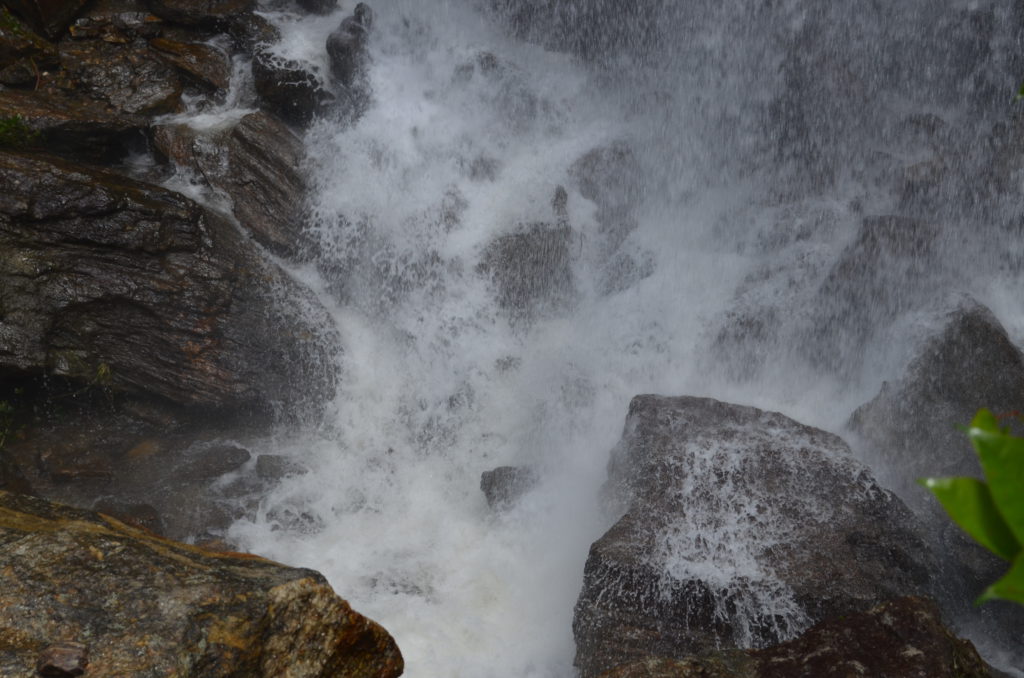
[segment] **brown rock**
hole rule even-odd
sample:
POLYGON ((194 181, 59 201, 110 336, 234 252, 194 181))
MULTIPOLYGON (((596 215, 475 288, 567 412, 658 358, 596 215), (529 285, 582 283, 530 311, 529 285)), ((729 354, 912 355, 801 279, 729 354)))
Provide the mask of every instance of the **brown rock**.
POLYGON ((303 295, 276 267, 261 260, 251 243, 230 225, 179 194, 110 173, 53 159, 0 152, 0 183, 8 188, 0 197, 0 283, 4 292, 0 314, 0 373, 49 373, 92 384, 103 367, 111 393, 142 394, 209 417, 215 412, 253 415, 286 403, 303 408, 318 384, 330 388, 333 377, 317 335, 318 330, 276 300, 277 288, 303 295))
POLYGON ((30 140, 29 145, 75 158, 96 162, 115 161, 134 149, 144 145, 146 137, 146 122, 142 117, 112 111, 101 103, 85 97, 78 97, 63 91, 29 92, 8 89, 0 91, 0 117, 18 116, 37 136, 30 140))
POLYGON ((225 90, 229 87, 232 69, 229 55, 209 45, 198 43, 184 43, 162 38, 154 38, 149 44, 161 57, 198 82, 214 89, 225 90))
POLYGON ((35 671, 40 652, 56 637, 89 638, 88 667, 89 675, 147 678, 170 675, 199 678, 242 676, 257 678, 390 678, 402 674, 402 657, 392 638, 380 626, 356 613, 314 571, 290 568, 247 554, 217 553, 159 538, 101 515, 0 492, 0 675, 27 676, 35 671))
POLYGON ((88 664, 88 652, 85 644, 73 642, 66 642, 47 647, 40 655, 36 666, 38 674, 44 677, 63 678, 83 675, 88 664))
POLYGON ((119 113, 130 115, 137 114, 156 115, 178 111, 181 104, 182 83, 176 70, 147 47, 133 44, 119 45, 100 40, 63 42, 60 51, 61 61, 69 77, 76 81, 75 94, 84 94, 106 104, 119 113))
POLYGON ((300 139, 285 125, 266 112, 256 112, 241 119, 232 129, 203 134, 183 125, 157 127, 154 137, 157 148, 180 165, 196 170, 211 185, 231 197, 233 214, 242 226, 251 232, 257 241, 275 253, 284 256, 294 256, 304 249, 305 243, 301 231, 303 206, 306 187, 301 168, 304 152, 300 139))

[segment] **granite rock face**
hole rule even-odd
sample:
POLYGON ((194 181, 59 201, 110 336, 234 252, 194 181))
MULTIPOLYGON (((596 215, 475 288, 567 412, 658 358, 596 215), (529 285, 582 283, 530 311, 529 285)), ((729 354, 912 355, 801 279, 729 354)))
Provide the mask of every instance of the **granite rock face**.
POLYGON ((897 595, 929 592, 934 565, 906 507, 890 493, 880 488, 865 468, 853 460, 845 443, 834 435, 798 423, 782 415, 708 399, 644 395, 632 401, 623 437, 611 456, 606 495, 625 515, 591 547, 574 618, 578 665, 584 678, 641 657, 697 655, 721 646, 761 647, 792 638, 810 625, 827 618, 863 610, 897 595))
POLYGON ((392 638, 380 626, 357 613, 314 571, 291 568, 246 554, 216 553, 159 538, 101 514, 78 510, 0 491, 0 581, 0 673, 7 676, 29 676, 46 666, 71 672, 42 675, 71 675, 84 666, 85 675, 199 678, 239 676, 274 678, 390 678, 402 674, 403 660, 392 638))

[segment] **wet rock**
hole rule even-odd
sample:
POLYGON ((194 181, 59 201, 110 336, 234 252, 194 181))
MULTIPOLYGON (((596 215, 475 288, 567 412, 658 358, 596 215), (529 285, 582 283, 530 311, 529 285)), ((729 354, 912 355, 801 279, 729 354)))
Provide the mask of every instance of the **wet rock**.
POLYGON ((959 639, 943 625, 937 607, 929 599, 905 597, 882 603, 868 611, 829 619, 813 627, 794 640, 761 650, 715 652, 708 656, 683 659, 651 658, 615 668, 601 674, 601 678, 815 678, 821 676, 870 676, 874 678, 905 678, 909 676, 927 676, 931 678, 998 678, 1003 675, 985 664, 969 641, 959 639))
POLYGON ((255 0, 146 0, 146 5, 153 14, 167 21, 188 26, 196 26, 221 29, 228 25, 236 15, 251 13, 256 5, 255 0))
POLYGON ((565 211, 567 198, 564 188, 559 187, 552 202, 558 221, 554 224, 540 222, 520 225, 515 233, 499 237, 485 249, 476 271, 489 277, 495 287, 498 303, 515 321, 529 320, 536 316, 559 311, 567 307, 576 293, 572 267, 573 234, 565 211))
POLYGON ((60 91, 40 92, 27 92, 8 89, 0 91, 0 117, 19 117, 34 134, 27 145, 74 158, 95 162, 113 162, 146 144, 146 121, 141 117, 111 111, 99 102, 60 91))
POLYGON ((304 10, 310 13, 324 15, 332 12, 338 7, 337 0, 297 0, 297 4, 304 10))
POLYGON ((64 31, 88 0, 64 0, 57 2, 46 0, 5 0, 4 4, 12 11, 30 24, 32 29, 54 40, 60 37, 64 31))
POLYGON ((146 46, 111 44, 102 40, 68 41, 61 44, 60 57, 68 76, 76 82, 75 96, 83 94, 109 105, 117 112, 130 115, 135 114, 156 115, 179 111, 183 86, 176 70, 146 46))
POLYGON ((0 492, 0 559, 4 564, 0 601, 0 674, 14 676, 33 675, 41 652, 55 638, 89 638, 87 672, 99 676, 154 676, 161 675, 323 678, 341 676, 385 678, 401 675, 403 662, 398 648, 384 629, 352 610, 315 571, 290 568, 246 554, 218 553, 161 539, 99 514, 0 492))
POLYGON ((344 19, 336 30, 329 35, 326 45, 332 76, 344 86, 350 88, 356 85, 365 70, 367 58, 366 45, 373 20, 372 10, 364 3, 358 3, 352 15, 344 19))
POLYGON ((969 298, 935 315, 933 333, 920 343, 904 372, 898 379, 885 383, 879 393, 853 413, 848 425, 881 454, 883 465, 901 469, 897 490, 912 507, 919 509, 933 505, 930 494, 915 483, 918 477, 970 475, 981 478, 980 465, 967 438, 956 426, 969 424, 978 410, 984 406, 997 413, 1019 412, 1024 404, 1024 356, 1009 338, 1004 328, 988 308, 969 298))
POLYGON ((94 511, 110 516, 124 523, 147 531, 157 535, 165 535, 164 523, 158 510, 150 504, 142 503, 136 503, 110 498, 100 500, 92 507, 94 511))
POLYGON ((154 135, 156 147, 181 166, 195 169, 211 186, 224 192, 231 200, 233 213, 241 225, 252 233, 257 241, 275 253, 284 256, 294 256, 304 249, 305 242, 301 232, 306 186, 301 167, 304 157, 304 150, 300 139, 285 125, 264 111, 246 115, 232 129, 201 133, 183 125, 158 127, 154 135))
POLYGON ((539 480, 535 471, 526 467, 502 466, 482 473, 480 487, 486 498, 489 507, 497 511, 508 510, 525 494, 535 487, 539 480))
POLYGON ((32 488, 19 467, 10 457, 6 450, 0 448, 0 490, 10 492, 24 494, 33 494, 32 488))
POLYGON ((41 676, 55 678, 68 678, 83 675, 88 665, 88 650, 86 644, 74 642, 65 642, 55 645, 51 645, 42 651, 36 664, 37 673, 41 676))
POLYGON ((258 478, 265 481, 275 481, 290 475, 305 473, 306 469, 300 464, 285 456, 268 454, 264 454, 257 457, 255 471, 258 478))
POLYGON ((308 65, 295 60, 284 59, 265 48, 258 48, 253 58, 252 70, 256 91, 266 108, 290 124, 300 127, 308 125, 325 104, 333 99, 319 78, 308 65))
POLYGON ((113 44, 128 44, 139 38, 148 39, 157 37, 166 27, 165 23, 150 13, 138 10, 137 6, 117 7, 115 2, 115 7, 100 5, 91 7, 68 28, 71 37, 78 40, 100 40, 113 44))
POLYGON ((180 473, 184 480, 206 480, 213 479, 237 470, 251 459, 251 453, 246 449, 233 445, 220 445, 194 453, 189 458, 180 473))
POLYGON ((50 68, 57 65, 57 52, 53 45, 36 34, 23 24, 4 7, 0 7, 0 69, 6 69, 13 65, 30 61, 37 68, 50 68))
POLYGON ((278 42, 280 38, 280 31, 264 17, 250 13, 244 13, 232 17, 227 29, 236 49, 251 56, 258 51, 258 48, 278 42))
MULTIPOLYGON (((974 616, 972 609, 961 601, 970 600, 1005 573, 1005 563, 966 537, 928 492, 915 483, 918 478, 929 476, 982 476, 979 462, 969 441, 957 425, 968 425, 979 408, 986 407, 997 413, 1006 414, 1024 409, 1024 358, 990 310, 969 297, 935 315, 928 324, 934 328, 919 345, 901 377, 884 384, 877 396, 854 411, 848 425, 860 436, 865 456, 879 468, 892 469, 887 482, 932 528, 930 532, 934 550, 944 553, 940 574, 951 605, 961 604, 963 614, 974 616)), ((984 624, 1003 619, 987 632, 992 638, 1024 623, 1024 610, 1009 604, 989 604, 984 624)))
POLYGON ((575 291, 571 262, 572 231, 568 225, 559 226, 543 223, 534 223, 521 226, 519 232, 500 237, 486 249, 477 270, 490 278, 496 287, 498 305, 517 319, 529 318, 537 314, 564 308, 575 291))
POLYGON ((573 624, 577 647, 576 663, 584 678, 593 677, 612 667, 651 656, 678 657, 706 652, 722 646, 759 647, 789 639, 819 620, 863 610, 892 596, 929 591, 934 563, 914 527, 912 515, 896 497, 880 488, 865 468, 853 460, 843 440, 780 415, 705 398, 645 396, 632 399, 623 437, 611 455, 606 495, 626 514, 590 548, 573 624))
POLYGON ((845 248, 819 288, 806 348, 802 348, 814 363, 838 372, 849 371, 860 364, 864 347, 875 328, 884 325, 913 308, 932 292, 926 283, 939 273, 934 257, 938 252, 940 229, 931 223, 906 217, 890 215, 864 218, 856 239, 845 248))
POLYGON ((0 279, 4 293, 0 303, 0 373, 59 375, 91 385, 102 371, 111 394, 133 394, 158 399, 199 416, 247 416, 304 407, 321 386, 329 389, 332 378, 316 329, 276 298, 280 290, 302 295, 273 265, 263 261, 235 228, 178 194, 102 171, 59 160, 0 152, 0 181, 7 189, 0 199, 0 279))
POLYGON ((179 42, 162 38, 155 38, 148 43, 164 59, 197 82, 212 89, 225 91, 229 88, 232 69, 230 58, 225 52, 206 44, 179 42))
POLYGON ((604 147, 595 148, 578 159, 569 169, 569 173, 576 183, 581 195, 594 203, 598 207, 595 216, 600 228, 599 232, 603 240, 602 249, 606 256, 617 249, 622 242, 637 225, 632 212, 642 199, 642 177, 639 162, 628 144, 618 141, 604 147))

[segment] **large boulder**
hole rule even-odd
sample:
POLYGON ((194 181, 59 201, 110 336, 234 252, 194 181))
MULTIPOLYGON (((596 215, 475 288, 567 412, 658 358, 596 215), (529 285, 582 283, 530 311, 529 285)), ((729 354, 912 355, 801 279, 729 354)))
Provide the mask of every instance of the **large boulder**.
POLYGON ((294 300, 305 294, 274 266, 264 261, 236 228, 177 193, 53 158, 0 152, 0 183, 6 187, 0 205, 0 375, 50 374, 93 384, 100 373, 114 392, 149 396, 186 410, 206 414, 265 414, 300 407, 332 388, 331 360, 315 326, 300 314, 294 300))
POLYGON ((644 395, 632 400, 623 437, 611 456, 606 494, 626 514, 590 548, 573 624, 577 647, 576 662, 584 678, 591 678, 612 667, 649 656, 677 657, 706 652, 722 646, 759 647, 789 639, 819 620, 863 610, 893 596, 928 592, 933 564, 914 528, 912 515, 896 497, 879 487, 865 468, 853 460, 845 443, 834 435, 798 423, 780 414, 701 398, 644 395))
POLYGON ((899 477, 893 477, 893 485, 910 506, 918 509, 933 505, 929 493, 916 484, 916 479, 925 476, 981 475, 980 466, 967 438, 956 426, 968 424, 979 409, 984 407, 1001 414, 1024 411, 1024 356, 1009 338, 1004 328, 988 308, 969 298, 934 315, 930 323, 935 329, 917 348, 913 357, 900 377, 884 384, 876 396, 853 412, 849 425, 868 444, 883 466, 900 469, 899 477))
POLYGON ((618 667, 601 674, 601 678, 814 678, 825 676, 869 676, 873 678, 906 678, 910 676, 927 676, 931 678, 998 678, 1004 675, 992 669, 980 657, 970 642, 958 638, 944 626, 935 604, 924 598, 906 597, 882 603, 866 612, 846 615, 819 623, 794 640, 760 650, 716 652, 709 656, 686 658, 651 658, 618 667))
POLYGON ((292 568, 246 554, 217 553, 162 539, 106 516, 0 491, 0 581, 0 674, 12 676, 53 675, 137 676, 226 677, 233 676, 311 678, 389 678, 402 674, 402 656, 388 632, 356 612, 314 571, 292 568))
POLYGON ((255 0, 146 0, 145 4, 154 15, 171 22, 188 26, 211 28, 224 28, 239 15, 251 13, 256 5, 255 0))
POLYGON ((285 256, 294 256, 303 249, 302 218, 306 187, 302 164, 305 156, 301 140, 285 125, 269 114, 260 111, 245 116, 229 129, 198 131, 185 125, 166 125, 157 127, 154 135, 157 148, 181 166, 193 170, 213 187, 230 197, 232 212, 241 225, 252 233, 255 239, 274 253, 285 256))

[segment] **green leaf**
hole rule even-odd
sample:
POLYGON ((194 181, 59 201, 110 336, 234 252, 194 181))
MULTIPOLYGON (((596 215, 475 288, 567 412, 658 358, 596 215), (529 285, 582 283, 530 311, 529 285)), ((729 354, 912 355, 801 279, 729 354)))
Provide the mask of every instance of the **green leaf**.
MULTIPOLYGON (((997 429, 994 433, 988 422, 984 422, 982 427, 973 426, 969 429, 968 434, 978 454, 987 481, 990 494, 1000 514, 1013 533, 1018 542, 1024 542, 1024 438, 1017 438, 997 429)), ((982 416, 980 412, 976 421, 982 416)))
POLYGON ((978 542, 997 555, 1007 560, 1013 560, 1021 550, 1020 543, 997 508, 987 485, 983 482, 973 478, 925 478, 917 481, 933 493, 954 521, 978 542))
POLYGON ((1016 559, 1007 574, 986 589, 976 602, 978 604, 994 599, 1002 599, 1024 604, 1024 553, 1021 553, 1016 559))

